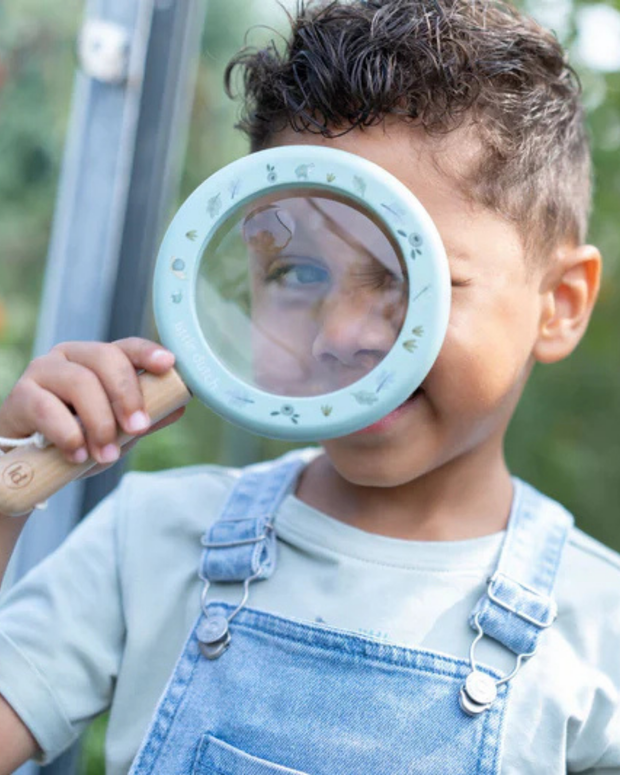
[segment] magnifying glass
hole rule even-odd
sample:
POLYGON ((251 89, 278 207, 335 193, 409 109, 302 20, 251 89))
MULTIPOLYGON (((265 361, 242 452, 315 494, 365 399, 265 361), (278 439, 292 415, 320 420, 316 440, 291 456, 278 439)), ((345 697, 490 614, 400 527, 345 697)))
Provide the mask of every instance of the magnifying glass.
MULTIPOLYGON (((398 407, 419 387, 439 354, 447 329, 450 306, 450 276, 443 243, 428 213, 405 185, 380 167, 359 156, 331 148, 304 145, 267 149, 231 163, 204 182, 187 200, 175 216, 162 242, 155 270, 153 298, 156 322, 162 343, 176 355, 176 369, 161 377, 140 374, 146 409, 154 423, 186 403, 193 394, 222 417, 259 435, 295 441, 315 441, 345 435, 369 426, 398 407)), ((70 465, 56 449, 14 451, 0 459, 0 512, 22 514, 95 464, 70 465)))

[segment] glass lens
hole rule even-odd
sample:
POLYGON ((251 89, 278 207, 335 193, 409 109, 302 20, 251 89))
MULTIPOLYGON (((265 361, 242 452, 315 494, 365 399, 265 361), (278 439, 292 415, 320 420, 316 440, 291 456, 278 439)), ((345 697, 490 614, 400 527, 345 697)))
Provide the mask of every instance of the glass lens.
POLYGON ((269 393, 285 396, 317 396, 343 388, 358 381, 382 361, 397 339, 406 314, 408 287, 405 265, 395 243, 377 219, 350 200, 333 196, 319 189, 286 189, 247 202, 224 222, 204 250, 198 276, 196 308, 203 334, 218 357, 238 378, 269 393))

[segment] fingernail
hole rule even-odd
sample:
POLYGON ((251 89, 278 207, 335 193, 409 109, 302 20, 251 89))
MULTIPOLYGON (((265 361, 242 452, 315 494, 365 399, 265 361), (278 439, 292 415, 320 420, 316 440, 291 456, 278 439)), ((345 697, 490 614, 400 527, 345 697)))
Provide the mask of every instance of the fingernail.
POLYGON ((109 444, 102 448, 100 452, 100 463, 112 463, 119 459, 120 455, 119 447, 113 444, 109 444))
POLYGON ((162 349, 156 349, 151 355, 151 360, 158 361, 169 361, 174 360, 174 355, 169 351, 162 349))
POLYGON ((76 464, 80 464, 85 463, 89 456, 86 448, 82 447, 72 454, 71 457, 72 462, 76 464))
POLYGON ((146 429, 150 426, 150 418, 144 411, 136 411, 127 419, 127 430, 131 433, 137 433, 146 429))

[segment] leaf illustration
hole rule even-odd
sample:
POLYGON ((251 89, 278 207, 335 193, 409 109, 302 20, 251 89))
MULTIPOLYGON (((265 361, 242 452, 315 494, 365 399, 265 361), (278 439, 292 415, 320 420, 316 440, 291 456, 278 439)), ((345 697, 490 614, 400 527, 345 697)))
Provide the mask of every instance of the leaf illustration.
POLYGON ((364 180, 359 176, 353 176, 353 182, 355 189, 360 196, 363 197, 365 196, 366 188, 366 184, 364 180))
POLYGON ((355 399, 360 405, 369 406, 374 405, 378 400, 375 394, 367 391, 360 391, 352 394, 355 399))
POLYGON ((221 194, 218 194, 210 199, 208 203, 207 208, 209 215, 213 218, 217 216, 220 212, 222 207, 221 194))

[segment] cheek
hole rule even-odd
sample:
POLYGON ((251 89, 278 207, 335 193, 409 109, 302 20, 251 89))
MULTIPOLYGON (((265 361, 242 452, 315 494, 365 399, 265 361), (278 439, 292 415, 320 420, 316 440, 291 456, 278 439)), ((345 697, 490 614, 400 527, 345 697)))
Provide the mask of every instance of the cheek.
POLYGON ((483 413, 501 405, 519 389, 530 357, 534 339, 531 311, 511 298, 491 307, 479 307, 454 304, 444 346, 429 378, 429 389, 442 403, 458 412, 483 413))
POLYGON ((268 315, 263 315, 252 321, 251 334, 252 360, 255 380, 259 386, 279 392, 287 378, 302 379, 304 374, 303 364, 305 360, 302 354, 302 348, 299 334, 291 325, 283 326, 281 320, 271 319, 268 315))

